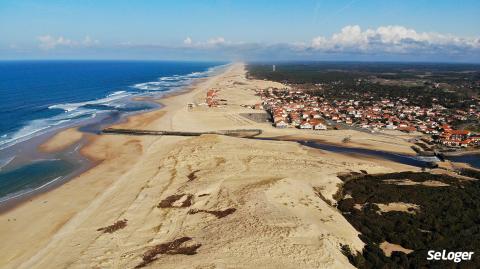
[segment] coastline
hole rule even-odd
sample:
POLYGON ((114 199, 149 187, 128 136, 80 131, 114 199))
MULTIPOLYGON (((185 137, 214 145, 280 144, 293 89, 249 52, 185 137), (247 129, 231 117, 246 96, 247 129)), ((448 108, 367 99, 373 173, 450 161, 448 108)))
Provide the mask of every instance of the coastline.
MULTIPOLYGON (((217 264, 226 256, 233 263, 241 259, 253 266, 274 267, 279 264, 313 266, 328 263, 334 268, 352 268, 338 248, 338 243, 347 244, 358 251, 364 246, 357 236, 358 232, 337 212, 318 196, 312 187, 316 187, 324 198, 331 201, 340 181, 336 176, 338 172, 366 170, 370 173, 419 170, 413 167, 390 162, 310 149, 292 142, 278 141, 265 141, 210 135, 191 138, 167 136, 160 137, 111 135, 92 136, 80 151, 82 155, 98 162, 96 166, 58 187, 38 195, 0 215, 0 238, 5 244, 0 247, 0 266, 8 268, 41 268, 47 266, 80 268, 86 265, 92 267, 134 267, 144 251, 157 242, 164 242, 182 235, 191 236, 203 244, 197 255, 161 257, 162 263, 166 266, 181 263, 183 267, 206 264, 208 260, 217 264), (191 193, 195 199, 192 207, 216 209, 236 208, 236 212, 228 217, 216 220, 208 217, 188 214, 188 208, 158 209, 155 205, 164 198, 176 193, 191 193), (128 219, 128 227, 114 234, 100 234, 96 229, 109 225, 122 218, 128 219), (273 251, 265 260, 247 260, 256 250, 263 254, 273 251), (289 206, 299 199, 309 201, 293 206, 289 206), (287 252, 271 247, 280 244, 287 252), (197 178, 190 182, 186 180, 188 175, 197 178), (218 244, 228 246, 219 251, 218 244), (281 235, 283 239, 270 236, 274 234, 281 235), (310 239, 299 245, 307 237, 320 239, 310 239)), ((242 118, 239 113, 249 111, 239 105, 259 102, 251 89, 279 85, 269 81, 246 81, 242 65, 235 64, 218 74, 158 100, 163 105, 160 109, 131 116, 114 127, 185 131, 203 131, 259 127, 270 133, 279 132, 266 123, 257 123, 242 118), (206 91, 211 88, 219 89, 219 96, 229 101, 225 107, 210 108, 203 105, 206 91), (194 110, 187 109, 187 103, 195 103, 194 110)), ((342 139, 337 134, 332 139, 342 139)))
MULTIPOLYGON (((16 194, 12 197, 8 197, 0 202, 0 214, 10 211, 25 202, 49 192, 78 177, 92 169, 105 160, 97 154, 84 149, 94 142, 98 137, 97 132, 105 127, 109 127, 128 126, 128 128, 139 127, 139 122, 145 125, 151 122, 152 118, 159 118, 163 112, 159 112, 163 109, 162 99, 183 94, 194 89, 197 84, 209 78, 210 77, 200 77, 194 78, 190 84, 165 92, 159 97, 132 97, 132 101, 155 103, 155 108, 149 109, 145 111, 140 111, 132 112, 117 119, 111 123, 102 123, 103 120, 92 124, 95 126, 92 130, 80 130, 83 128, 89 128, 92 123, 86 122, 82 122, 69 126, 48 132, 37 137, 32 138, 33 143, 28 142, 27 146, 28 150, 39 156, 51 156, 53 157, 67 153, 77 153, 78 157, 69 158, 73 161, 75 168, 69 174, 56 178, 39 186, 34 189, 16 194), (142 115, 147 113, 149 116, 140 120, 129 120, 133 117, 142 115), (95 130, 100 126, 100 130, 95 130)), ((216 66, 220 71, 229 66, 229 64, 216 66)))

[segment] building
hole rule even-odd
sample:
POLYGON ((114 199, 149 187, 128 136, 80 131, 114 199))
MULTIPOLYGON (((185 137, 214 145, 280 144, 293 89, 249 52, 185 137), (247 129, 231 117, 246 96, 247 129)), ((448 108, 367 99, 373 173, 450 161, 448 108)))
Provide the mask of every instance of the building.
POLYGON ((288 124, 283 120, 281 120, 277 122, 275 124, 276 129, 277 128, 287 128, 288 126, 288 124))
POLYGON ((299 128, 302 129, 312 129, 313 127, 308 121, 304 121, 300 124, 299 128))

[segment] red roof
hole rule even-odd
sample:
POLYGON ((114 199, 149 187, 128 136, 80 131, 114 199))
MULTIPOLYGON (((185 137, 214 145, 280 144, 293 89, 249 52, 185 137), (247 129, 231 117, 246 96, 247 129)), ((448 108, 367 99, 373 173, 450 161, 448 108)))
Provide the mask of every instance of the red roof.
POLYGON ((449 133, 453 135, 469 135, 470 133, 470 131, 466 130, 450 130, 449 133))

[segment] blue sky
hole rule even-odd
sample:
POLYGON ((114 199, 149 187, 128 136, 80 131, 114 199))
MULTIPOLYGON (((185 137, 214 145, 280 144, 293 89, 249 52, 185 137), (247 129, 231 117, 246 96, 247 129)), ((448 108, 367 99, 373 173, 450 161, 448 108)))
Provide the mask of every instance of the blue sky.
POLYGON ((466 0, 461 1, 433 0, 375 0, 269 1, 209 1, 93 0, 1 0, 0 5, 0 59, 165 59, 194 60, 303 60, 388 60, 457 61, 480 62, 480 1, 466 0))

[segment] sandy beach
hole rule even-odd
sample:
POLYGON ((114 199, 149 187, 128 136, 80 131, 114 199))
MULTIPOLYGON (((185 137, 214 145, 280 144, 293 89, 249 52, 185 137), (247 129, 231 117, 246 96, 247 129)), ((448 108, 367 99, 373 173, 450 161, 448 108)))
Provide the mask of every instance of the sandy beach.
MULTIPOLYGON (((353 268, 340 250, 341 244, 348 244, 352 249, 360 251, 363 245, 356 230, 349 224, 338 210, 330 205, 341 181, 337 173, 363 170, 372 173, 418 170, 417 168, 377 159, 334 153, 303 147, 296 142, 258 140, 215 135, 204 135, 196 137, 164 136, 91 135, 85 136, 89 143, 81 149, 81 154, 98 163, 95 167, 55 189, 37 196, 0 215, 0 268, 133 268, 140 265, 152 268, 353 268), (161 249, 166 243, 171 250, 152 254, 154 249, 161 249), (97 230, 112 225, 112 233, 97 230), (183 238, 184 242, 174 247, 176 241, 183 238), (147 254, 153 255, 152 260, 146 261, 147 254), (113 225, 122 221, 126 225, 113 225)), ((244 64, 232 64, 222 73, 199 81, 181 92, 159 100, 164 105, 161 109, 133 116, 114 127, 138 129, 188 131, 210 131, 232 129, 262 129, 264 137, 280 136, 299 137, 340 144, 344 137, 351 136, 350 146, 410 154, 414 154, 407 137, 388 134, 370 134, 351 130, 307 131, 292 129, 281 130, 273 128, 269 123, 259 123, 246 118, 239 114, 262 112, 241 106, 258 104, 260 100, 254 90, 284 86, 274 82, 246 79, 244 64), (218 90, 218 98, 225 100, 226 105, 212 108, 204 105, 208 89, 218 90)), ((83 134, 74 129, 69 129, 56 135, 40 148, 46 151, 57 151, 81 139, 83 134)))

